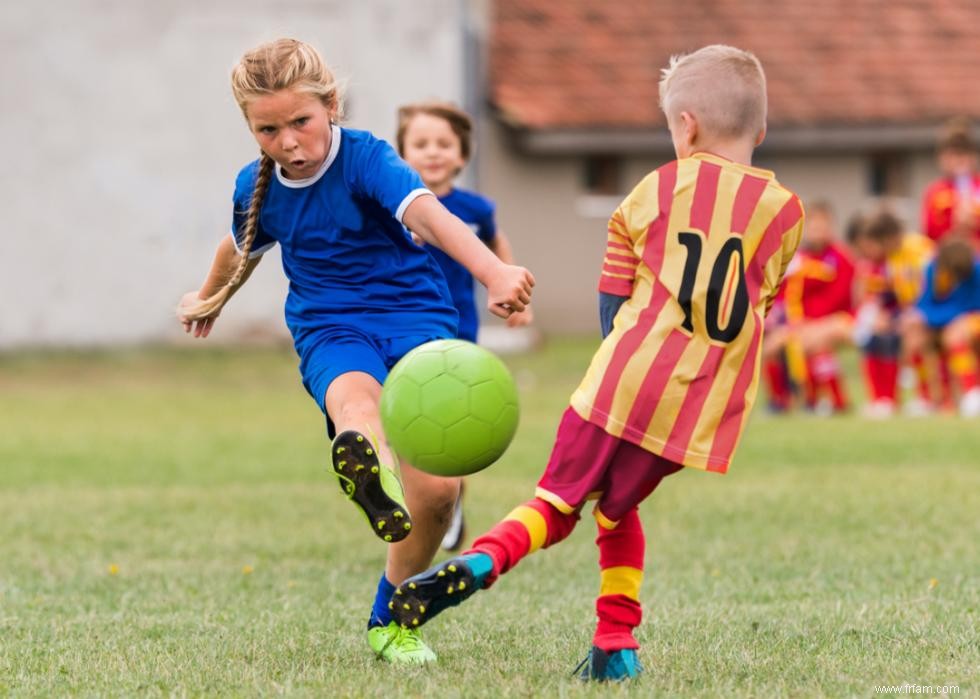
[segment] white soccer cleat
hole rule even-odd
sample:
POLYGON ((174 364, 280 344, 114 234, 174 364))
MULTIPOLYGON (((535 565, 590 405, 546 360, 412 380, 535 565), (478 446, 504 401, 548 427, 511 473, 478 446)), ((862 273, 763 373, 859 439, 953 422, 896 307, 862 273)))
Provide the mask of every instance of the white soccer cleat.
POLYGON ((980 387, 975 387, 964 394, 961 398, 959 407, 959 411, 962 417, 967 418, 973 418, 980 417, 980 387))
POLYGON ((915 397, 906 402, 904 406, 903 412, 906 416, 918 418, 932 415, 935 411, 935 406, 930 402, 920 397, 915 397))
POLYGON ((891 400, 886 398, 882 398, 867 404, 863 407, 862 413, 865 418, 873 420, 884 420, 893 417, 895 413, 895 403, 891 400))

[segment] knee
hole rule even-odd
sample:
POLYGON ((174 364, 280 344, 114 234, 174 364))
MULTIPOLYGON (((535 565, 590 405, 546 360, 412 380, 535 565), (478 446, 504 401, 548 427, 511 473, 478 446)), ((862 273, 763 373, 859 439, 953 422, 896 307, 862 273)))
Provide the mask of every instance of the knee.
POLYGON ((336 417, 332 416, 335 423, 346 425, 355 425, 372 424, 378 416, 379 411, 377 402, 371 397, 365 394, 351 397, 342 403, 336 417))
POLYGON ((451 519, 460 489, 460 479, 454 478, 447 478, 427 477, 424 483, 412 482, 406 482, 406 488, 416 491, 412 494, 414 500, 418 503, 415 507, 420 507, 428 512, 439 521, 448 523, 451 519))

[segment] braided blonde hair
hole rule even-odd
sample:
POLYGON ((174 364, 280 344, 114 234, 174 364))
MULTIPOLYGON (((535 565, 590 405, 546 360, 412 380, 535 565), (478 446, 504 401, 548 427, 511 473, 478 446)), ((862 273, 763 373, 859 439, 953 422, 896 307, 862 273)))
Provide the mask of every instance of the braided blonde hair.
MULTIPOLYGON (((338 117, 341 110, 340 91, 333 75, 315 48, 299 40, 284 38, 260 45, 244 54, 232 71, 231 80, 233 94, 247 121, 247 107, 252 100, 281 90, 290 89, 316 96, 338 117)), ((249 257, 256 234, 261 207, 273 174, 274 160, 263 151, 244 225, 240 250, 241 258, 239 265, 224 286, 211 296, 186 309, 181 310, 180 315, 187 320, 197 320, 215 316, 219 313, 235 288, 241 284, 248 266, 249 257)))

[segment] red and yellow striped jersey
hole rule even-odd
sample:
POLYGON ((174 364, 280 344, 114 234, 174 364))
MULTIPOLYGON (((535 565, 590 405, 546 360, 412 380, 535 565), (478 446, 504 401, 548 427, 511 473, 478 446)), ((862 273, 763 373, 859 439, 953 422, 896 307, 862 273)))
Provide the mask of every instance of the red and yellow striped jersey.
POLYGON ((799 199, 777 182, 771 172, 738 164, 710 154, 701 153, 665 165, 643 179, 615 212, 609 223, 607 248, 599 289, 603 292, 629 297, 617 314, 613 328, 597 352, 584 379, 570 400, 579 416, 604 428, 607 432, 680 464, 720 472, 726 471, 756 394, 764 318, 801 238, 804 214, 799 199))

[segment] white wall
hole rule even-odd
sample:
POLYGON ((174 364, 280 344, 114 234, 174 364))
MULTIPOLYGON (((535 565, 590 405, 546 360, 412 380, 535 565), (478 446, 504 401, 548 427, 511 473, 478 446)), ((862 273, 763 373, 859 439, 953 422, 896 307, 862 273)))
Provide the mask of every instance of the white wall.
MULTIPOLYGON (((109 0, 52 0, 44 3, 10 2, 0 4, 0 131, 6 164, 0 171, 4 223, 0 261, 0 348, 34 345, 130 343, 177 339, 180 334, 172 312, 180 293, 199 286, 218 238, 229 229, 234 176, 241 166, 258 155, 227 85, 230 69, 242 52, 259 42, 288 34, 315 44, 348 87, 350 126, 392 138, 397 104, 428 97, 462 100, 461 0, 262 0, 163 0, 156 2, 109 0)), ((220 319, 216 339, 285 333, 282 316, 285 283, 277 257, 271 254, 220 319)))

